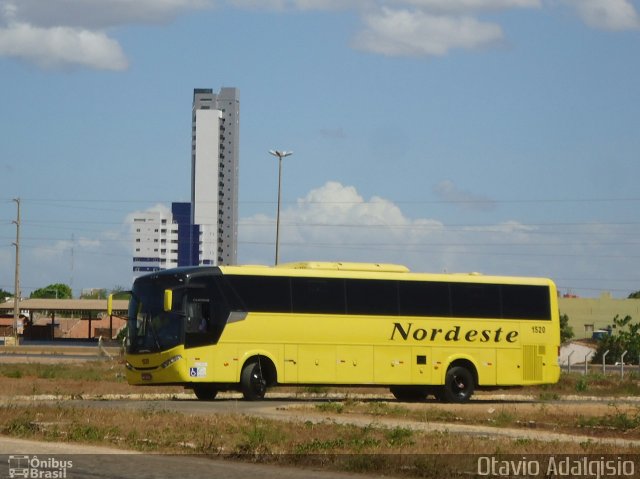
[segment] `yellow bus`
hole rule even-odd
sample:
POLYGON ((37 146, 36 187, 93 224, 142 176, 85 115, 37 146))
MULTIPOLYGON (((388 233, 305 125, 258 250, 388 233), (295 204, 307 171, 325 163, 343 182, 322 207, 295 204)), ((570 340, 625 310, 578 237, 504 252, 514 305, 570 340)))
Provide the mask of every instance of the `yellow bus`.
POLYGON ((444 402, 466 402, 476 389, 555 383, 560 375, 558 360, 560 341, 557 291, 550 279, 456 274, 411 273, 405 266, 384 264, 304 262, 279 265, 275 267, 253 266, 188 267, 172 269, 142 276, 134 281, 129 309, 126 363, 128 383, 138 385, 181 385, 194 391, 198 399, 213 400, 219 391, 239 390, 247 400, 262 399, 269 387, 278 385, 387 386, 398 400, 422 400, 431 395, 444 402))

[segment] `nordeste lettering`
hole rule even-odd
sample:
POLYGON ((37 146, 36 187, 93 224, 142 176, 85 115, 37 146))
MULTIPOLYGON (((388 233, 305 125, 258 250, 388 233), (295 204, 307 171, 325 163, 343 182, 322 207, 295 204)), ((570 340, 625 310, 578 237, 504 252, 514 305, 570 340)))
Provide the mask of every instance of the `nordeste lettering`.
POLYGON ((494 329, 482 329, 462 328, 459 324, 448 328, 432 328, 414 327, 414 324, 410 322, 406 323, 394 322, 390 340, 419 341, 426 341, 433 342, 438 340, 448 342, 473 342, 486 343, 490 342, 497 343, 503 342, 512 343, 516 343, 519 333, 515 330, 505 330, 501 327, 494 329))

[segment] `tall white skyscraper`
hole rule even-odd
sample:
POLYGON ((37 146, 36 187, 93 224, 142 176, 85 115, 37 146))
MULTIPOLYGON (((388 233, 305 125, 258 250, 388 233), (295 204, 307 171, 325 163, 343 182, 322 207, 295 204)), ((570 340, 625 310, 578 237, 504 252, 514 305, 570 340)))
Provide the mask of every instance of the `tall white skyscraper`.
POLYGON ((192 248, 197 250, 197 263, 195 250, 192 255, 192 264, 210 265, 225 264, 235 264, 237 259, 238 191, 239 152, 239 91, 235 88, 223 88, 216 94, 210 89, 195 89, 193 99, 192 134, 192 163, 191 222, 195 227, 192 248))
POLYGON ((211 89, 194 89, 192 112, 191 203, 172 203, 171 213, 146 212, 135 216, 133 229, 134 243, 133 270, 134 276, 178 266, 232 264, 237 263, 239 140, 239 91, 235 88, 222 88, 218 94, 211 89))

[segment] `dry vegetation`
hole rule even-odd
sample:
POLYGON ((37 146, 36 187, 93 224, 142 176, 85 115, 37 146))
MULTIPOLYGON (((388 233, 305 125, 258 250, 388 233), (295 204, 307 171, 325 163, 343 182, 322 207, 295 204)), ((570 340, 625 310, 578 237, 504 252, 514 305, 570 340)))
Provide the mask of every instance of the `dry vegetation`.
POLYGON ((121 410, 68 406, 66 398, 149 392, 183 393, 181 388, 144 389, 127 386, 119 365, 102 361, 81 364, 1 364, 0 372, 0 434, 33 439, 88 443, 142 451, 187 454, 203 454, 247 460, 328 467, 344 470, 400 476, 434 477, 472 471, 475 465, 473 456, 455 456, 451 454, 533 455, 538 454, 636 454, 638 447, 601 443, 598 438, 640 439, 640 403, 623 401, 615 405, 606 401, 580 404, 550 401, 568 394, 627 396, 638 389, 637 379, 629 378, 622 382, 615 378, 564 376, 560 386, 517 391, 537 395, 538 401, 473 401, 469 404, 403 403, 384 399, 364 400, 347 390, 339 400, 328 400, 333 390, 321 388, 308 389, 304 392, 324 400, 316 404, 294 405, 285 413, 292 420, 282 421, 235 414, 189 415, 152 405, 142 410, 121 410), (437 423, 469 424, 523 430, 550 431, 592 437, 588 439, 558 443, 520 437, 495 437, 488 433, 477 435, 422 431, 406 426, 407 421, 418 424, 437 423), (39 403, 38 407, 13 400, 16 395, 36 395, 51 394, 59 398, 58 402, 39 403), (337 423, 334 418, 359 418, 359 425, 337 423), (382 427, 381 420, 397 419, 399 425, 382 427))
POLYGON ((421 423, 436 423, 463 424, 533 431, 542 431, 599 438, 622 438, 630 440, 640 440, 640 404, 597 402, 589 404, 530 402, 472 402, 464 405, 431 403, 412 404, 391 402, 371 402, 352 400, 323 403, 307 406, 321 412, 343 415, 366 416, 374 418, 396 418, 421 423))
MULTIPOLYGON (((491 438, 487 436, 469 436, 445 432, 427 433, 401 427, 381 428, 372 423, 367 426, 342 425, 327 421, 319 423, 308 421, 279 421, 234 414, 195 416, 154 408, 138 411, 122 411, 70 408, 59 404, 35 408, 24 406, 7 406, 0 408, 0 433, 24 438, 106 445, 153 453, 198 454, 263 462, 317 466, 362 472, 374 472, 393 476, 450 477, 455 472, 472 471, 476 464, 473 456, 450 456, 451 454, 472 453, 502 456, 558 453, 559 444, 523 439, 491 438)), ((636 449, 585 441, 562 444, 562 454, 633 454, 636 449)))
POLYGON ((88 396, 92 397, 111 394, 140 394, 144 392, 161 393, 183 393, 183 387, 172 387, 147 389, 128 385, 124 376, 124 367, 116 361, 97 360, 85 362, 58 362, 6 363, 0 364, 0 396, 19 396, 52 395, 64 397, 81 397, 88 396))

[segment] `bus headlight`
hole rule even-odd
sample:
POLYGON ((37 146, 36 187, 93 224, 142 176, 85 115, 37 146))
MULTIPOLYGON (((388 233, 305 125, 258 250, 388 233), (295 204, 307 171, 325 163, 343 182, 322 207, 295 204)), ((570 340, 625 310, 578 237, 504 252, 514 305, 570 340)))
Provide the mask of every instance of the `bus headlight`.
POLYGON ((134 367, 127 361, 126 363, 125 361, 125 366, 127 370, 133 371, 134 369, 134 367))
POLYGON ((168 367, 179 360, 183 358, 182 357, 181 355, 177 355, 175 356, 174 356, 165 361, 161 364, 161 368, 163 369, 168 367))

